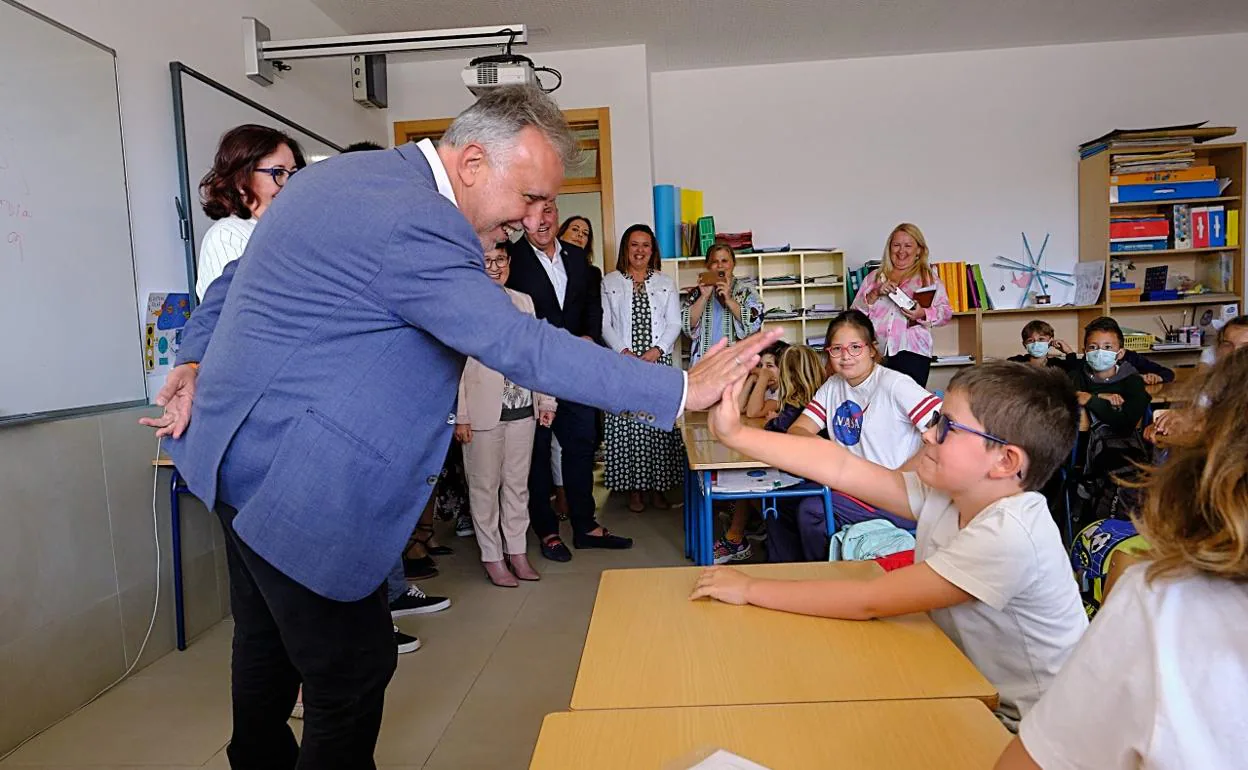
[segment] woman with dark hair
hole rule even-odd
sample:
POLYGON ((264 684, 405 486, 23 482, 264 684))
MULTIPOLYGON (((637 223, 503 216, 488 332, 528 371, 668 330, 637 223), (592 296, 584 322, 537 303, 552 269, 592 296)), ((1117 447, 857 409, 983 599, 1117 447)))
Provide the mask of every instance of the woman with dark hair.
MULTIPOLYGON (((603 336, 606 345, 624 355, 663 365, 672 365, 672 350, 681 330, 681 315, 678 290, 674 281, 661 272, 659 248, 653 232, 647 225, 638 224, 627 228, 622 237, 615 269, 602 280, 603 336)), ((629 509, 635 512, 644 510, 643 492, 651 492, 654 508, 670 508, 663 491, 679 484, 683 459, 683 445, 678 430, 662 431, 625 417, 607 415, 605 431, 606 448, 604 484, 610 490, 627 490, 630 496, 629 509)))
MULTIPOLYGON (((594 240, 592 225, 588 219, 579 215, 573 215, 564 220, 557 233, 557 239, 584 249, 591 269, 590 290, 597 293, 601 290, 602 272, 594 262, 593 246, 594 240)), ((567 499, 562 477, 562 454, 560 445, 557 439, 552 437, 552 476, 555 493, 554 508, 560 520, 566 520, 568 513, 567 499)), ((598 411, 597 418, 598 431, 596 443, 599 447, 597 461, 602 462, 601 454, 604 431, 603 414, 598 411)), ((600 338, 598 344, 603 344, 600 338)))
POLYGON ((199 188, 203 211, 214 223, 202 238, 197 267, 196 293, 201 299, 208 287, 224 270, 225 265, 241 256, 257 222, 291 176, 307 164, 296 141, 280 130, 253 124, 244 124, 229 130, 221 138, 212 167, 202 179, 199 188))
POLYGON ((558 231, 558 239, 577 246, 585 250, 587 258, 592 265, 594 256, 593 249, 594 241, 592 225, 586 217, 578 215, 573 215, 564 220, 558 231))

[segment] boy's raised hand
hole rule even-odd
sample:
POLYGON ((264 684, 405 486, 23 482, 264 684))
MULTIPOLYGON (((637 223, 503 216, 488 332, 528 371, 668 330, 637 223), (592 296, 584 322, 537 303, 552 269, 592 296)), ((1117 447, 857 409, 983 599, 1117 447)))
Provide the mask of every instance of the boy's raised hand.
POLYGON ((714 434, 718 439, 727 443, 739 432, 742 426, 740 415, 739 399, 744 386, 744 380, 737 380, 728 386, 720 400, 710 411, 708 417, 708 424, 714 434))
POLYGON ((752 579, 740 571, 726 567, 710 567, 702 572, 697 579, 693 590, 690 596, 691 600, 708 597, 730 604, 739 605, 748 604, 747 591, 752 579))

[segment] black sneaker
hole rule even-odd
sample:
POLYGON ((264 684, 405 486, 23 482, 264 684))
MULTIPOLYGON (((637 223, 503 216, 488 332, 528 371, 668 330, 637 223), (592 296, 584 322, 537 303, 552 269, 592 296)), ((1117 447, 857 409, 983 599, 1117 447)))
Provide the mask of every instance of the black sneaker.
POLYGON ((435 613, 450 607, 450 598, 426 595, 417 585, 409 585, 406 593, 400 596, 389 605, 393 619, 410 615, 435 613))
POLYGON ((418 580, 429 579, 438 576, 439 572, 433 558, 429 556, 425 556, 418 559, 413 559, 403 555, 402 560, 406 579, 414 579, 418 580))
POLYGON ((455 529, 455 534, 459 537, 474 537, 475 531, 471 516, 466 514, 461 514, 456 518, 455 529))
POLYGON ((421 647, 421 643, 418 638, 404 633, 399 630, 397 626, 394 626, 394 634, 396 646, 398 654, 403 654, 413 652, 417 650, 421 647))

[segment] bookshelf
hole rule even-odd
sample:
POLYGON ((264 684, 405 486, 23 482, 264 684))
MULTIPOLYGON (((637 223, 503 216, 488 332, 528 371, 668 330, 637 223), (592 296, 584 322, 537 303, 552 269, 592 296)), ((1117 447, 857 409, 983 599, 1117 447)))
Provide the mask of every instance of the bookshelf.
MULTIPOLYGON (((1176 200, 1110 203, 1111 162, 1115 155, 1140 151, 1136 149, 1111 149, 1079 161, 1079 260, 1105 262, 1105 287, 1098 310, 1114 318, 1123 326, 1160 335, 1159 316, 1167 325, 1178 326, 1191 324, 1205 306, 1239 302, 1242 314, 1245 291, 1244 258, 1245 228, 1245 143, 1208 143, 1196 145, 1154 148, 1158 150, 1189 149, 1195 153, 1195 166, 1214 166, 1218 178, 1231 179, 1230 185, 1217 196, 1176 200), (1226 211, 1239 210, 1237 245, 1121 253, 1111 253, 1109 241, 1110 219, 1116 214, 1169 214, 1177 203, 1191 206, 1222 205, 1226 211), (1147 301, 1114 299, 1109 292, 1110 266, 1113 261, 1128 262, 1127 280, 1142 288, 1146 269, 1163 265, 1168 267, 1169 285, 1173 287, 1178 276, 1187 276, 1213 290, 1209 293, 1169 300, 1147 301), (1229 258, 1229 280, 1222 281, 1217 267, 1229 258)), ((1168 365, 1195 362, 1199 351, 1151 351, 1149 355, 1166 356, 1168 365)))
MULTIPOLYGON (((847 308, 849 301, 846 296, 844 254, 838 251, 791 251, 776 253, 737 254, 734 275, 739 278, 755 278, 758 282, 756 290, 766 310, 775 308, 804 309, 819 304, 831 305, 841 310, 847 308), (799 279, 792 283, 763 283, 768 280, 793 275, 799 279)), ((804 342, 808 337, 824 335, 828 322, 836 312, 815 315, 810 314, 790 319, 764 319, 764 328, 779 326, 784 329, 784 340, 792 344, 804 342)), ((663 273, 674 279, 682 292, 696 285, 698 276, 705 268, 704 257, 682 257, 663 260, 663 273)), ((677 343, 679 365, 688 367, 690 340, 682 334, 677 343)))

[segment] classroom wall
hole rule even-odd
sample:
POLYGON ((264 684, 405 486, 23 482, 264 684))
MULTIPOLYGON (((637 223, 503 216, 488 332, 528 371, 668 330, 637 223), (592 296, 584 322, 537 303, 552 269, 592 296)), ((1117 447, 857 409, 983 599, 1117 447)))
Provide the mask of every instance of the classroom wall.
MULTIPOLYGON (((1046 232, 1052 235, 1045 254, 1051 269, 1068 268, 1077 258, 1077 144, 1112 129, 1201 121, 1248 128, 1248 80, 1234 74, 1248 71, 1248 34, 1160 40, 1028 48, 652 73, 651 87, 655 181, 704 189, 705 206, 720 231, 753 230, 756 245, 840 246, 852 266, 880 256, 888 232, 900 221, 916 222, 926 234, 935 259, 988 263, 997 255, 1022 256, 1021 232, 1027 233, 1036 251, 1046 232)), ((1016 303, 1021 290, 1007 284, 1003 298, 1016 303)), ((995 294, 1003 282, 1000 275, 992 282, 995 294)))
MULTIPOLYGON (((552 95, 563 109, 609 107, 611 120, 616 232, 614 238, 632 223, 652 221, 650 114, 645 46, 635 45, 585 50, 535 53, 531 56, 539 66, 550 66, 563 72, 563 85, 552 95)), ((389 103, 388 118, 391 122, 453 117, 472 103, 474 98, 463 84, 460 73, 471 57, 466 51, 463 58, 443 61, 392 63, 388 71, 389 103)))
MULTIPOLYGON (((152 513, 154 436, 135 421, 148 410, 126 410, 99 416, 0 429, 0 675, 0 756, 28 735, 56 721, 118 677, 133 662, 149 621, 156 584, 152 513)), ((305 125, 343 143, 365 138, 383 141, 388 132, 384 113, 360 108, 351 101, 345 61, 303 62, 270 89, 254 85, 243 76, 241 17, 252 14, 267 24, 277 39, 344 34, 308 0, 190 0, 83 2, 79 0, 22 0, 26 5, 116 50, 140 308, 151 290, 187 290, 184 252, 171 202, 178 191, 168 62, 177 59, 305 125)), ((220 529, 196 500, 183 496, 186 611, 189 635, 204 631, 228 613, 228 587, 220 529)), ((156 496, 162 552, 159 617, 141 666, 174 649, 167 474, 162 471, 156 496)), ((148 383, 153 395, 160 380, 148 383)))

